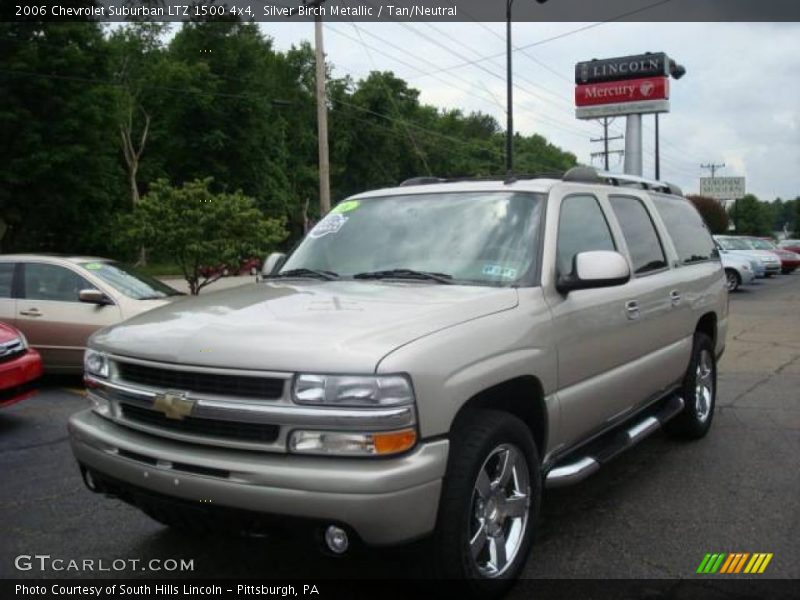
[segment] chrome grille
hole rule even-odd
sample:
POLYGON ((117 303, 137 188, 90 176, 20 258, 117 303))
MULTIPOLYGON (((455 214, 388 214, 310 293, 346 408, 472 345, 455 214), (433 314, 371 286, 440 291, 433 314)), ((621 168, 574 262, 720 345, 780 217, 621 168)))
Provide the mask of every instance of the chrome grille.
POLYGON ((122 381, 164 389, 174 389, 197 393, 265 399, 279 399, 283 392, 284 380, 277 378, 220 374, 166 369, 131 363, 117 362, 118 375, 122 381))
POLYGON ((122 403, 120 407, 124 419, 133 423, 165 429, 179 433, 201 435, 240 441, 250 441, 262 443, 273 443, 277 438, 281 429, 276 425, 228 421, 191 417, 187 417, 181 420, 171 419, 159 412, 128 404, 122 403))
POLYGON ((0 362, 9 360, 25 352, 25 348, 21 339, 19 337, 8 342, 0 343, 0 362))

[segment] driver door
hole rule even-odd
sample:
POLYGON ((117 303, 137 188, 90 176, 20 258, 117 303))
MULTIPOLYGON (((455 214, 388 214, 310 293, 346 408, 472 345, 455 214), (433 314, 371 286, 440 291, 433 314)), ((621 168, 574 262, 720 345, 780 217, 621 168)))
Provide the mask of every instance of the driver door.
POLYGON ((38 262, 25 262, 23 266, 21 295, 16 304, 17 312, 15 325, 25 334, 30 344, 40 352, 45 368, 49 371, 82 371, 83 355, 88 337, 98 329, 115 323, 121 320, 120 308, 116 305, 102 306, 81 302, 79 298, 80 289, 97 289, 78 273, 64 266, 38 262))

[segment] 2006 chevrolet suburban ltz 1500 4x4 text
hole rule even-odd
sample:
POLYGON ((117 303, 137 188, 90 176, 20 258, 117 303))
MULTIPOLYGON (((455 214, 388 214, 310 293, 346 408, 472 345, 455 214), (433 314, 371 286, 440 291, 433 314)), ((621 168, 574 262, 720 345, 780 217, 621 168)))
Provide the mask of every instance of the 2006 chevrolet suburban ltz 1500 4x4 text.
POLYGON ((86 355, 85 376, 91 408, 70 418, 71 445, 89 488, 130 502, 161 522, 181 528, 230 521, 252 527, 279 515, 281 522, 311 523, 331 552, 343 552, 354 543, 390 545, 426 538, 440 576, 466 579, 474 589, 518 575, 530 551, 543 487, 575 483, 660 427, 682 438, 699 438, 708 432, 714 415, 717 358, 723 353, 727 323, 726 279, 715 246, 698 213, 674 186, 578 167, 558 178, 482 181, 411 180, 398 187, 361 194, 343 201, 314 227, 289 258, 272 254, 265 263, 263 280, 156 309, 92 335, 86 355))

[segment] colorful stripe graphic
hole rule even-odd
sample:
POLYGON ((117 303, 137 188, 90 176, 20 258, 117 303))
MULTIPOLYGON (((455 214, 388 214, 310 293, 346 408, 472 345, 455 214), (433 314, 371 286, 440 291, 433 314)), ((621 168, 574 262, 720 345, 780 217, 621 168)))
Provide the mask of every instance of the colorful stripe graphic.
POLYGON ((773 553, 708 553, 704 557, 697 569, 695 573, 702 574, 713 574, 717 573, 724 574, 762 574, 773 557, 773 553))

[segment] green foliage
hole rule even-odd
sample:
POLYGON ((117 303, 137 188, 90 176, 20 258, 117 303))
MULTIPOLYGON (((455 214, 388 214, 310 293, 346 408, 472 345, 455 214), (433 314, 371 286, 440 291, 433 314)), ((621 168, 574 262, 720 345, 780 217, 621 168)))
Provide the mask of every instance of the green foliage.
POLYGON ((736 201, 731 209, 731 217, 735 224, 736 235, 769 236, 772 232, 772 212, 769 204, 759 201, 757 197, 751 194, 748 194, 736 201))
MULTIPOLYGON (((0 220, 8 225, 2 250, 41 250, 119 254, 117 223, 133 210, 133 199, 150 191, 150 182, 164 178, 176 184, 212 178, 207 193, 219 194, 241 189, 269 219, 285 221, 289 234, 282 247, 290 247, 303 233, 304 220, 319 217, 314 52, 307 42, 279 53, 257 24, 225 19, 208 22, 187 22, 174 32, 159 23, 130 23, 104 30, 96 23, 0 23, 0 220), (134 168, 123 150, 123 132, 138 155, 134 168)), ((504 133, 493 117, 480 113, 465 114, 456 109, 443 110, 420 103, 419 91, 390 72, 374 72, 358 82, 348 77, 328 80, 332 202, 367 189, 394 185, 412 176, 504 176, 504 133)), ((575 156, 557 149, 540 136, 516 136, 516 170, 527 173, 567 169, 576 164, 575 156)), ((167 250, 150 245, 153 260, 172 260, 167 250)))
POLYGON ((728 232, 729 222, 729 217, 727 212, 720 202, 712 198, 698 195, 688 195, 687 197, 694 205, 703 218, 707 226, 712 234, 724 234, 728 232))
POLYGON ((246 196, 240 191, 232 193, 214 193, 210 191, 212 180, 207 178, 189 182, 180 187, 172 187, 167 180, 161 179, 152 184, 150 190, 126 219, 124 231, 129 243, 135 247, 157 248, 162 255, 169 256, 179 267, 189 285, 192 294, 196 294, 204 287, 217 280, 221 274, 206 277, 201 274, 201 267, 225 264, 237 264, 240 258, 256 255, 263 256, 287 236, 283 220, 264 217, 253 199, 246 196))

